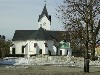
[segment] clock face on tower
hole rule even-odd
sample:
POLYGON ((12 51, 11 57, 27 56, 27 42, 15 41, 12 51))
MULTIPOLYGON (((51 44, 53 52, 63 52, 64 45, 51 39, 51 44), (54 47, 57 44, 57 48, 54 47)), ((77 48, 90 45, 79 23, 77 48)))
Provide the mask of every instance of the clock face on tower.
POLYGON ((44 21, 43 26, 46 26, 46 23, 44 21))

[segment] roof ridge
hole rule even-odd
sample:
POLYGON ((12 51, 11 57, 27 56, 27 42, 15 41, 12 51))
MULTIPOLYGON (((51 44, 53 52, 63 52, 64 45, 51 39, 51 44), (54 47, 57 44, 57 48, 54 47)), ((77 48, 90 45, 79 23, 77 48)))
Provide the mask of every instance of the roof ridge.
MULTIPOLYGON (((63 32, 65 31, 60 32, 62 31, 53 31, 45 30, 45 29, 41 27, 37 30, 29 30, 23 31, 25 30, 19 31, 21 30, 15 31, 12 41, 21 40, 51 40, 55 39, 59 41, 62 39, 62 32, 63 32)), ((69 34, 67 31, 66 33, 67 38, 66 36, 68 42, 69 39, 70 41, 69 37, 70 39, 69 34)))

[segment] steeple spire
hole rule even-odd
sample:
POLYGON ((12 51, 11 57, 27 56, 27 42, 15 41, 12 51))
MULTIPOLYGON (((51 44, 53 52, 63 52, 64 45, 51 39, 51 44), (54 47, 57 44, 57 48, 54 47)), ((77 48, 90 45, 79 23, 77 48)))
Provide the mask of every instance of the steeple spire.
MULTIPOLYGON (((43 15, 47 15, 46 16, 51 22, 51 17, 48 17, 51 15, 48 15, 48 10, 47 12, 46 3, 41 14, 42 15, 39 15, 38 23, 39 21, 43 16, 43 15)), ((47 0, 43 1, 45 2, 47 0)))
POLYGON ((47 16, 48 16, 48 12, 46 7, 46 3, 44 7, 41 15, 44 14, 47 16))
POLYGON ((44 5, 41 15, 39 15, 38 24, 39 22, 39 29, 41 27, 47 30, 50 30, 51 20, 51 15, 49 15, 47 9, 46 4, 46 0, 44 0, 45 5, 44 5))

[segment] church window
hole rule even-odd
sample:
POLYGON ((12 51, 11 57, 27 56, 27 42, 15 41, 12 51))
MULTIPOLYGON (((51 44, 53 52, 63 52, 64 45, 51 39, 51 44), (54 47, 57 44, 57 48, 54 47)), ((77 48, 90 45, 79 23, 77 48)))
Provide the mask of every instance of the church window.
POLYGON ((38 46, 37 45, 37 43, 34 43, 34 47, 38 46))
POLYGON ((60 55, 62 55, 62 50, 60 50, 60 55))
POLYGON ((49 57, 51 55, 51 51, 49 49, 48 51, 49 57))
POLYGON ((67 51, 67 56, 68 54, 68 49, 67 51))
POLYGON ((15 48, 12 48, 12 54, 15 54, 15 48))
POLYGON ((46 48, 47 47, 48 47, 46 42, 45 44, 44 42, 46 48))
POLYGON ((24 50, 25 46, 22 46, 22 53, 24 53, 24 50))
POLYGON ((42 49, 40 49, 39 54, 42 54, 42 49))

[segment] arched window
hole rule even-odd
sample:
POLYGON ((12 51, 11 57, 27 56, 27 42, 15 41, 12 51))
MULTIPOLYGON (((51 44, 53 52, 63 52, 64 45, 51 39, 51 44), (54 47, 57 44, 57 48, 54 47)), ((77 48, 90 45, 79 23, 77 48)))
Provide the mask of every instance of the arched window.
POLYGON ((25 46, 22 46, 22 53, 24 53, 24 50, 25 46))
POLYGON ((44 42, 46 48, 47 47, 48 47, 46 42, 45 44, 44 42))
POLYGON ((34 47, 38 46, 37 45, 37 43, 34 43, 34 47))
POLYGON ((39 54, 42 54, 42 49, 40 49, 39 54))
POLYGON ((15 48, 12 48, 12 54, 15 54, 15 48))
POLYGON ((66 53, 68 56, 68 49, 66 53))
POLYGON ((49 56, 51 56, 51 51, 49 49, 48 52, 49 56))
POLYGON ((60 55, 62 55, 62 50, 60 50, 60 55))

